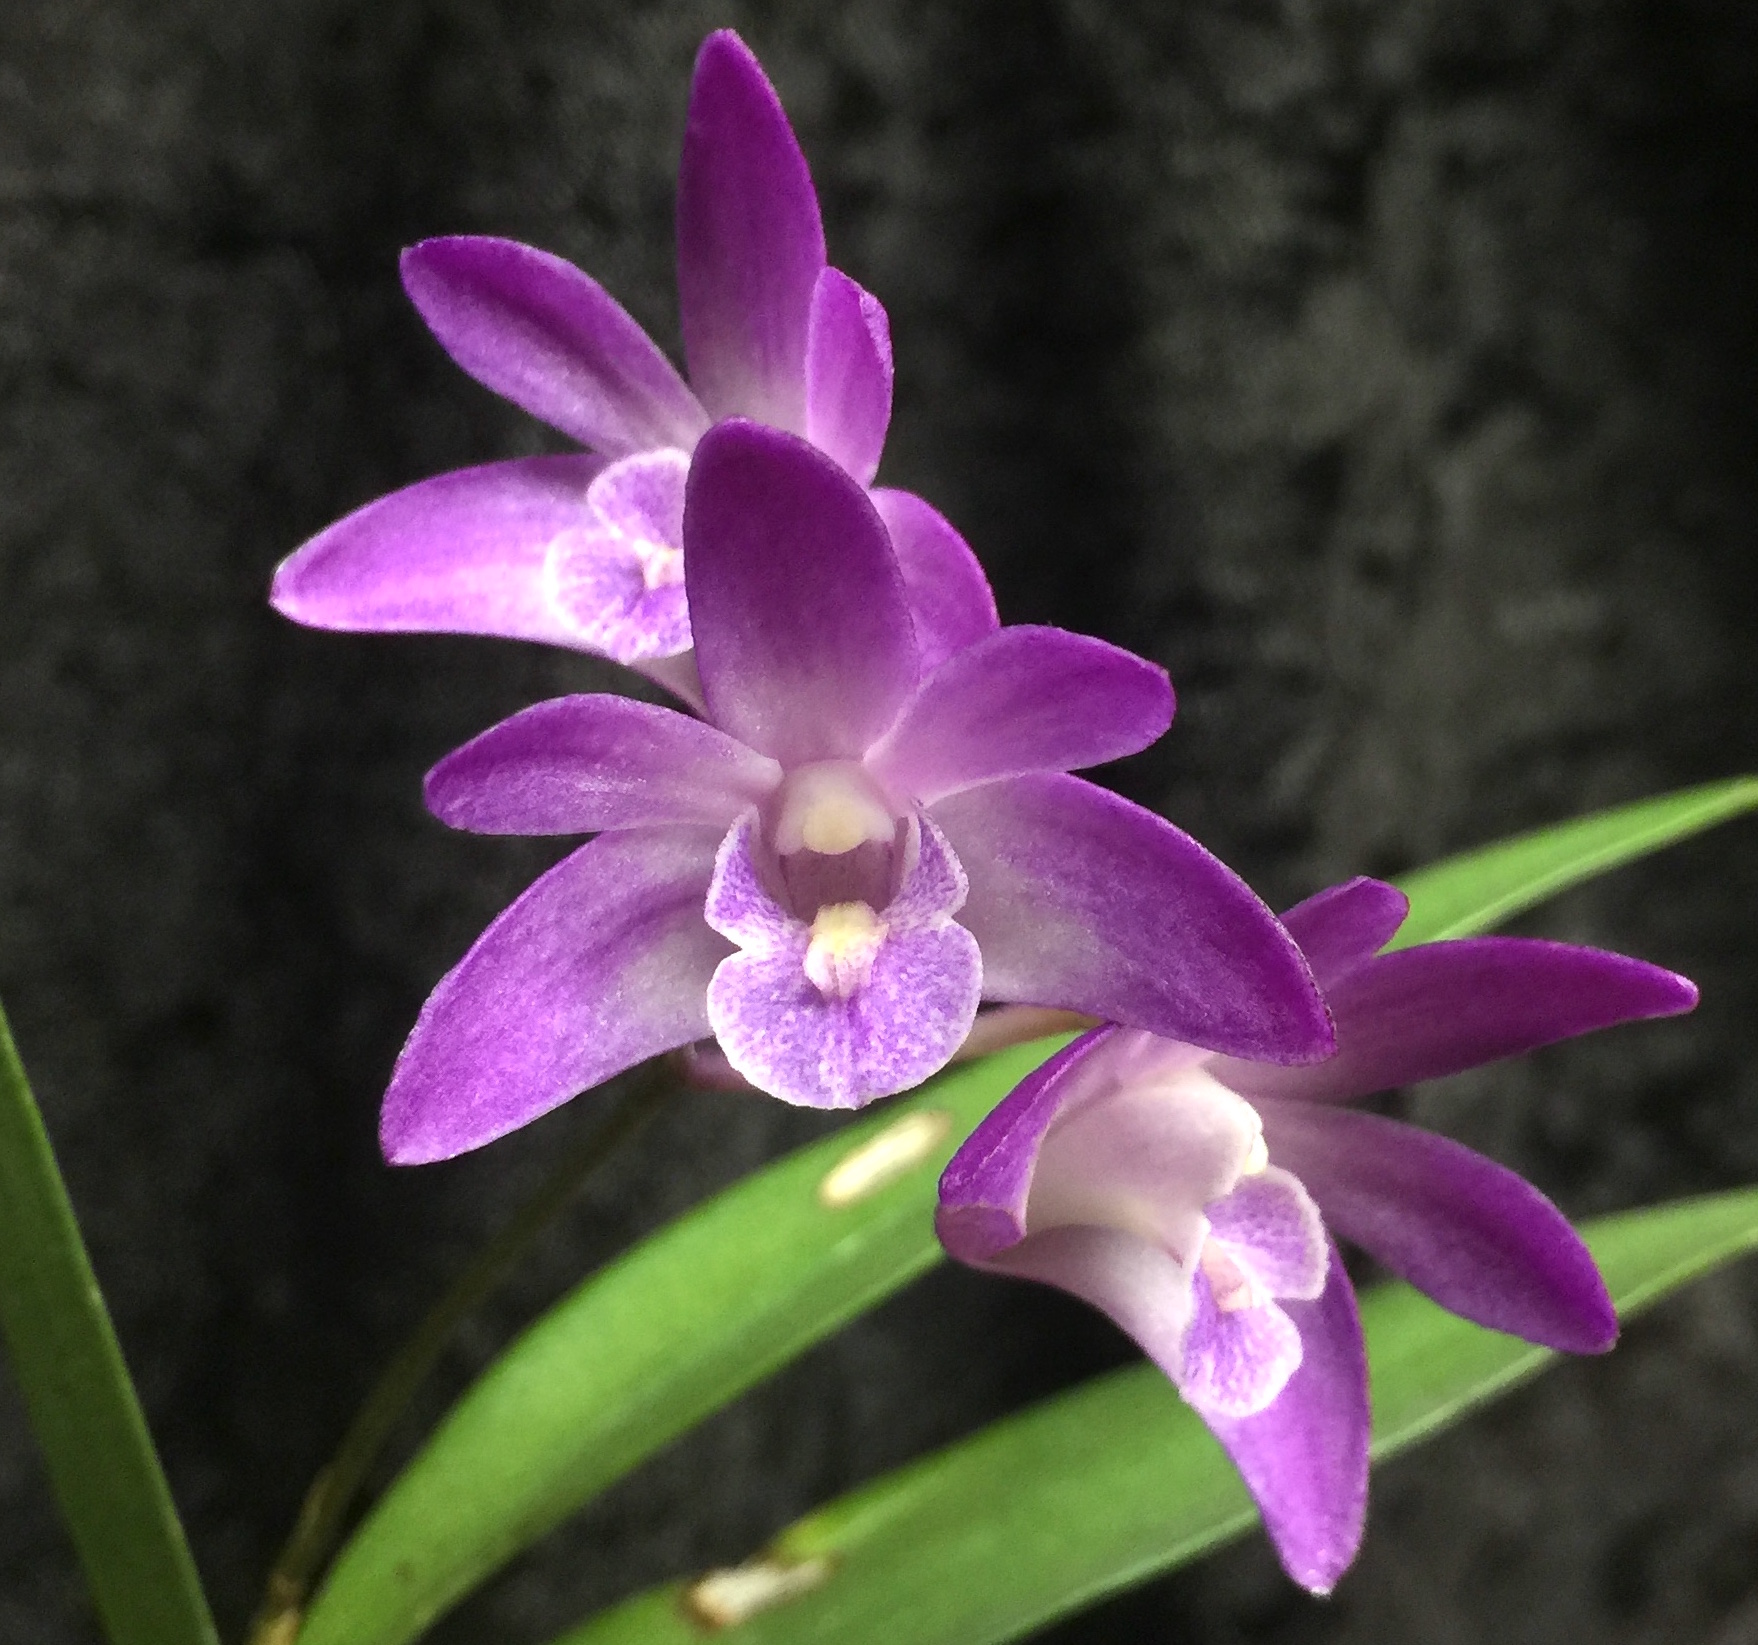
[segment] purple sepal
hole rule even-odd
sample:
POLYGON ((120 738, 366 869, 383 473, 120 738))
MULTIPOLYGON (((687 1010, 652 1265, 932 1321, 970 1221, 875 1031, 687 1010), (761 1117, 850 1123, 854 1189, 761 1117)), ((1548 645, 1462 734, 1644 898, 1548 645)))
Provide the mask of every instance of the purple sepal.
POLYGON ((590 277, 560 257, 517 242, 493 237, 457 236, 425 240, 403 252, 400 266, 405 290, 437 339, 457 363, 478 382, 589 448, 612 458, 661 447, 690 448, 709 423, 702 407, 662 352, 628 314, 590 277))
POLYGON ((813 291, 826 259, 822 225, 808 167, 777 96, 756 59, 736 34, 724 29, 706 38, 696 60, 678 182, 676 209, 680 316, 691 381, 710 417, 747 416, 799 434, 805 431, 806 352, 813 291))
POLYGON ((726 829, 745 811, 762 800, 781 778, 780 767, 705 723, 664 708, 620 697, 593 695, 552 699, 525 709, 447 755, 429 772, 424 791, 429 810, 450 826, 482 833, 530 835, 580 833, 671 823, 696 823, 726 829))
POLYGON ((1168 728, 1174 707, 1171 688, 1164 669, 1102 641, 1054 628, 1018 625, 992 633, 951 657, 922 682, 887 735, 867 754, 867 766, 894 791, 927 805, 976 785, 1035 772, 1063 772, 1119 758, 1148 746, 1168 728))
POLYGON ((886 527, 898 561, 921 655, 921 672, 926 675, 951 656, 995 631, 1000 626, 994 598, 979 561, 956 529, 928 503, 911 493, 880 487, 870 497, 886 527))
POLYGON ((1321 1065, 1297 1070, 1268 1068, 1230 1058, 1213 1066, 1216 1077, 1249 1097, 1285 1097, 1311 1101, 1340 1100, 1461 1071, 1622 1022, 1678 1014, 1694 1007, 1698 992, 1687 979, 1641 961, 1609 952, 1534 939, 1487 937, 1421 945, 1378 956, 1357 966, 1326 992, 1337 1035, 1338 1055, 1321 1065))
POLYGON ((1289 1577, 1313 1593, 1328 1594, 1356 1555, 1364 1528, 1367 1494, 1370 1429, 1367 1359, 1357 1305, 1341 1257, 1332 1245, 1325 1291, 1315 1302, 1290 1301, 1281 1305, 1302 1340, 1302 1363, 1269 1407, 1245 1418, 1211 1417, 1207 1420, 1239 1470, 1262 1513, 1267 1532, 1289 1577))
POLYGON ((1262 1101, 1258 1105, 1271 1155, 1299 1176, 1338 1236, 1359 1245, 1390 1270, 1457 1315, 1563 1352, 1591 1353, 1609 1350, 1618 1334, 1617 1314, 1590 1253, 1555 1205, 1521 1177, 1452 1140, 1375 1115, 1296 1102, 1262 1101))
POLYGON ((690 474, 685 519, 686 575, 697 663, 711 719, 733 737, 789 766, 817 760, 857 759, 888 729, 917 681, 917 650, 898 567, 886 532, 864 491, 836 463, 799 438, 753 423, 735 419, 715 426, 699 443, 690 474))
POLYGON ((983 950, 987 994, 1010 1002, 1053 1004, 1206 1048, 1282 1064, 1324 1056, 1334 1043, 1326 1011, 1295 943, 1244 883, 1187 835, 1139 807, 1074 777, 1038 774, 985 785, 941 802, 932 810, 970 878, 970 895, 962 919, 983 950))
POLYGON ((1320 988, 1326 990, 1377 954, 1392 937, 1408 914, 1408 898, 1396 887, 1368 877, 1360 877, 1322 891, 1282 914, 1281 921, 1302 951, 1320 988))
POLYGON ((718 836, 713 829, 673 827, 609 834, 587 844, 545 874, 495 920, 429 997, 397 1061, 381 1113, 380 1142, 391 1164, 421 1164, 467 1152, 525 1124, 579 1093, 648 1058, 704 1037, 710 1032, 703 992, 728 946, 701 918, 718 836))
POLYGON ((269 597, 274 608, 296 622, 330 630, 471 633, 540 641, 581 650, 596 649, 548 595, 545 569, 551 545, 563 534, 577 529, 585 516, 589 485, 606 465, 599 456, 573 455, 519 459, 445 473, 370 502, 309 540, 279 565, 269 597))
POLYGON ((863 485, 869 484, 878 468, 891 411, 894 366, 888 321, 881 303, 841 271, 827 266, 818 276, 812 302, 806 362, 805 435, 863 485))
POLYGON ((797 1105, 849 1109, 914 1086, 945 1065, 968 1033, 981 995, 982 961, 975 941, 950 917, 964 898, 964 877, 938 830, 925 820, 919 823, 919 849, 896 897, 877 914, 873 943, 851 961, 847 991, 827 990, 812 974, 817 929, 787 913, 765 887, 752 853, 757 826, 754 813, 737 823, 720 848, 706 906, 706 919, 741 948, 721 963, 707 989, 708 1020, 731 1065, 756 1087, 797 1105))

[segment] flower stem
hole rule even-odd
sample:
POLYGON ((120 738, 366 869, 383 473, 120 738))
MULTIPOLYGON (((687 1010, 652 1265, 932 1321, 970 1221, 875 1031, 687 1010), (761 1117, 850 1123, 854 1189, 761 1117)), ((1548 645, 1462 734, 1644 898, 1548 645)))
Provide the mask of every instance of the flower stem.
POLYGON ((488 1297, 574 1196, 586 1178, 643 1127, 677 1088, 662 1063, 649 1064, 640 1085, 608 1119, 571 1148, 532 1197, 478 1255, 431 1310, 384 1371, 357 1412, 337 1451, 313 1479, 292 1531, 272 1569, 247 1638, 249 1645, 291 1645, 297 1636, 306 1601, 340 1538, 343 1523, 365 1479, 417 1390, 439 1362, 458 1323, 488 1297))

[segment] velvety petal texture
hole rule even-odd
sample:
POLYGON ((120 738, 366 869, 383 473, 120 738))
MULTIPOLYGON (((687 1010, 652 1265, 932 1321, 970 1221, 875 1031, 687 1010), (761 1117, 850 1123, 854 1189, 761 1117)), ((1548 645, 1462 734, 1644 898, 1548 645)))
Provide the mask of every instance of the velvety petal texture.
POLYGON ((606 464, 599 457, 576 455, 520 459, 445 473, 370 502, 320 533, 281 563, 272 582, 271 604, 285 616, 310 626, 346 631, 474 633, 540 641, 587 651, 596 647, 548 592, 546 569, 553 543, 579 527, 587 513, 587 490, 606 464))
POLYGON ((749 417, 799 434, 806 429, 806 359, 814 293, 826 259, 818 204, 808 168, 779 100, 753 54, 733 32, 723 30, 708 36, 697 57, 680 166, 677 200, 678 277, 682 328, 691 383, 711 418, 749 417))
POLYGON ((1321 1065, 1297 1071, 1230 1062, 1216 1069, 1219 1078, 1250 1096, 1282 1096, 1311 1101, 1354 1097, 1464 1070, 1623 1022, 1683 1013, 1695 1005, 1698 993, 1688 980, 1647 963, 1604 951, 1532 939, 1488 937, 1426 944, 1385 954, 1357 966, 1325 991, 1337 1027, 1338 1055, 1321 1065))
POLYGON ((1327 989, 1372 958, 1393 937, 1408 913, 1408 898, 1394 886, 1370 878, 1360 877, 1320 892, 1284 913, 1280 920, 1301 949, 1320 988, 1327 989))
POLYGON ((1166 673, 1157 666, 1099 640, 1048 627, 1012 626, 981 639, 947 660, 921 684, 890 731, 867 756, 867 766, 896 791, 925 804, 997 779, 1039 772, 1064 772, 1118 758, 1147 747, 1168 728, 1174 706, 1166 673))
POLYGON ((814 760, 857 759, 888 729, 917 682, 918 654, 901 578, 887 535, 866 494, 839 466, 802 440, 756 423, 735 420, 718 424, 699 444, 690 476, 685 524, 686 580, 703 691, 712 721, 732 736, 790 766, 814 760))
POLYGON ((1561 1351, 1589 1354, 1609 1350, 1618 1335, 1615 1310, 1589 1251, 1554 1204, 1516 1174, 1445 1137, 1375 1115, 1287 1101, 1261 1101, 1259 1108, 1270 1153, 1298 1176, 1317 1201, 1330 1228, 1457 1315, 1561 1351))
POLYGON ((496 919, 430 996, 397 1062, 381 1113, 380 1142, 390 1163, 414 1164, 447 1158, 490 1142, 640 1061, 708 1035, 705 987, 729 945, 703 923, 701 912, 719 837, 714 829, 671 827, 610 834, 586 845, 549 871, 496 919))
POLYGON ((619 697, 596 695, 559 698, 539 703, 490 729, 444 758, 429 772, 424 789, 429 810, 450 826, 482 833, 529 835, 580 833, 673 823, 696 823, 725 829, 773 790, 781 778, 781 767, 705 723, 664 708, 619 697))
POLYGON ((951 918, 964 898, 964 878, 938 830, 922 823, 916 859, 895 897, 881 910, 858 904, 822 908, 810 925, 786 911, 762 881, 755 814, 737 824, 720 850, 705 909, 708 923, 740 947, 717 968, 706 994, 709 1021, 732 1067, 759 1088, 790 1102, 822 1108, 851 1108, 913 1086, 944 1065, 969 1031, 981 993, 981 960, 974 940, 951 918))
POLYGON ((806 437, 863 484, 869 484, 877 470, 890 417, 894 370, 888 319, 879 301, 840 271, 826 266, 818 276, 811 307, 806 364, 806 437))
POLYGON ((970 895, 962 919, 982 948, 988 997, 1022 1003, 1055 1004, 1194 1044, 1279 1063, 1325 1056, 1333 1044, 1329 1022, 1298 948, 1249 888, 1196 842, 1155 815, 1076 778, 1047 774, 988 784, 942 802, 932 809, 970 878, 970 895))
POLYGON ((589 448, 612 458, 660 447, 690 448, 709 423, 702 407, 662 352, 628 314, 584 272, 557 256, 508 239, 462 236, 427 240, 407 249, 400 259, 404 288, 433 333, 456 362, 478 382, 589 448))
POLYGON ((922 499, 907 492, 881 487, 870 496, 886 527, 896 554, 916 635, 924 676, 940 666, 948 657, 994 632, 1000 624, 992 592, 975 554, 946 519, 922 499))

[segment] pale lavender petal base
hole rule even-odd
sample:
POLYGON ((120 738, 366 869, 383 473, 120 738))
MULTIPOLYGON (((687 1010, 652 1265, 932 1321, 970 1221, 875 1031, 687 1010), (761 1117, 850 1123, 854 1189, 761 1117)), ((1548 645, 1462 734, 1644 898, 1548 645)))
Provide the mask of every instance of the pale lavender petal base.
POLYGON ((943 801, 932 810, 971 880, 963 919, 983 950, 987 993, 993 998, 1078 1010, 1194 1045, 1275 1063, 1323 1056, 1332 1047, 1328 1017, 1294 942, 1244 883, 1188 836, 1152 814, 1076 778, 1051 774, 993 783, 943 801))
POLYGON ((736 35, 724 29, 708 36, 697 57, 680 167, 676 211, 681 324, 692 384, 711 417, 747 416, 796 433, 805 430, 805 361, 812 294, 826 258, 819 208, 806 163, 778 99, 756 59, 736 35))
POLYGON ((1297 1329, 1282 1308, 1272 1301, 1230 1312, 1218 1310, 1208 1276, 1199 1272, 1192 1281, 1192 1310, 1183 1345, 1177 1381, 1181 1395, 1208 1421, 1245 1418, 1264 1410, 1278 1397, 1302 1361, 1302 1343, 1297 1329))
POLYGON ((557 256, 517 242, 489 237, 459 236, 426 240, 402 253, 401 270, 405 290, 434 334, 454 360, 477 381, 588 447, 612 458, 657 447, 690 447, 709 424, 702 407, 665 356, 626 312, 592 278, 557 256))
POLYGON ((557 456, 514 460, 446 473, 375 500, 318 534, 281 563, 275 574, 270 603, 284 616, 312 627, 346 631, 471 633, 539 641, 584 650, 596 649, 551 599, 544 574, 550 547, 559 536, 588 523, 587 490, 605 462, 594 456, 557 456))
POLYGON ((921 670, 924 676, 952 655, 995 631, 1000 624, 994 598, 980 563, 962 537, 942 515, 917 495, 881 487, 870 496, 889 534, 904 582, 905 593, 921 653, 921 670))
POLYGON ((841 271, 826 267, 819 275, 812 302, 806 365, 806 437, 863 484, 869 484, 877 470, 890 417, 894 367, 888 321, 881 303, 841 271))
POLYGON ((1295 1102, 1262 1101, 1258 1105, 1271 1155, 1300 1177, 1337 1235, 1356 1244, 1454 1314, 1561 1351, 1591 1353, 1610 1349, 1617 1335, 1617 1315, 1590 1253, 1555 1205, 1518 1175, 1447 1138, 1371 1114, 1295 1102))
POLYGON ((866 763, 892 790, 925 805, 979 784, 1035 772, 1062 772, 1102 763, 1143 749, 1165 732, 1173 714, 1173 695, 1165 670, 1105 642, 1050 627, 1016 625, 987 636, 951 657, 924 679, 889 733, 868 753, 866 763))
POLYGON ((1235 1463, 1262 1512, 1268 1534, 1289 1577, 1316 1594, 1329 1593, 1358 1550, 1365 1521, 1370 1431, 1367 1360, 1357 1305, 1340 1255, 1331 1247, 1326 1288, 1318 1300, 1281 1305, 1302 1339, 1302 1364, 1270 1407, 1246 1419, 1210 1418, 1208 1422, 1235 1463))
POLYGON ((1225 1198, 1209 1204, 1210 1237, 1228 1249, 1276 1298, 1310 1300, 1322 1292, 1327 1270, 1326 1243, 1320 1211, 1296 1172, 1273 1166, 1241 1179, 1225 1198))
POLYGON ((858 759, 891 724, 916 682, 918 663, 914 634, 890 542, 863 489, 829 458, 799 438, 736 419, 716 426, 699 442, 691 468, 685 517, 685 567, 697 663, 711 719, 729 734, 788 765, 827 759, 858 759))
POLYGON ((502 1136, 638 1062, 708 1035, 705 988, 728 945, 703 922, 701 910, 718 840, 712 829, 676 827, 605 835, 575 852, 541 878, 495 920, 430 996, 397 1062, 382 1109, 379 1138, 392 1164, 417 1164, 452 1157, 502 1136))
POLYGON ((782 775, 778 765, 700 721, 662 707, 613 696, 570 696, 541 702, 488 730, 442 759, 428 775, 424 792, 429 809, 449 826, 483 833, 531 835, 577 833, 671 823, 696 823, 725 829, 773 790, 782 775))

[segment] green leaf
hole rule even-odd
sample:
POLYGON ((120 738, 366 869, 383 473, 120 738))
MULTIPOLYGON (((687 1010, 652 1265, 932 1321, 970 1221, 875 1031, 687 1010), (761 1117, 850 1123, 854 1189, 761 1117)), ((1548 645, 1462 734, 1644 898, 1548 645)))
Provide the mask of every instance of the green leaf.
POLYGON ((1396 948, 1474 934, 1494 927, 1567 888, 1758 807, 1758 778, 1742 777, 1659 796, 1516 837, 1444 861, 1402 877, 1398 883, 1411 899, 1411 912, 1389 947, 1396 948))
MULTIPOLYGON (((696 1645, 711 1632, 751 1645, 986 1645, 1015 1638, 1109 1593, 1185 1563, 1252 1526, 1256 1513, 1217 1443, 1158 1371, 1145 1365, 1102 1377, 867 1486, 794 1524, 759 1561, 696 1583, 673 1583, 639 1596, 569 1633, 554 1645, 696 1645), (748 1619, 726 1627, 743 1607, 748 1619)), ((1364 1298, 1375 1402, 1374 1455, 1381 1459, 1431 1435, 1531 1376, 1554 1355, 1452 1317, 1404 1285, 1389 1285, 1364 1298)), ((1625 1317, 1722 1261, 1758 1247, 1758 1190, 1745 1190, 1604 1219, 1583 1230, 1625 1317)))
POLYGON ((641 1244, 576 1289, 526 1333, 471 1387, 357 1531, 316 1598, 299 1637, 300 1645, 401 1645, 518 1551, 657 1449, 941 1259, 931 1224, 938 1176, 958 1140, 1064 1038, 1016 1048, 941 1077, 917 1095, 747 1178, 641 1244))
POLYGON ((0 1011, 0 1319, 10 1362, 106 1632, 113 1645, 212 1645, 217 1638, 194 1565, 46 1134, 5 1018, 0 1011))

